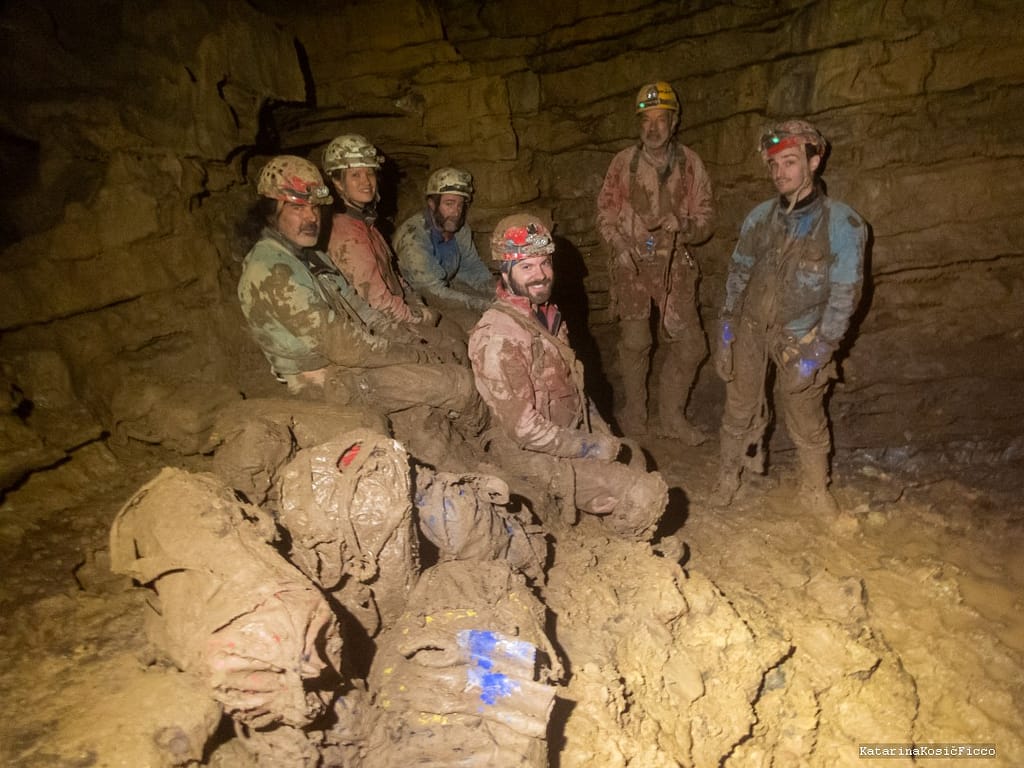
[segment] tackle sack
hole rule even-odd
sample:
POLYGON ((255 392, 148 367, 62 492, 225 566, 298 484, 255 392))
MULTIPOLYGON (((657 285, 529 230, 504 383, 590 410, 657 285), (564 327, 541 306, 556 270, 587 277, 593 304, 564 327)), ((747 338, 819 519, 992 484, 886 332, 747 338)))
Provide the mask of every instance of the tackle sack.
POLYGON ((396 440, 369 430, 355 430, 339 438, 298 452, 282 470, 278 520, 291 536, 290 560, 305 574, 324 589, 331 591, 372 637, 382 626, 390 626, 404 610, 408 595, 419 574, 418 542, 413 521, 409 456, 396 440))
POLYGON ((454 474, 420 466, 416 468, 415 499, 420 528, 426 539, 438 547, 438 561, 459 560, 485 560, 504 559, 535 582, 543 583, 543 570, 547 557, 547 545, 543 530, 509 509, 510 497, 508 483, 497 477, 480 474, 454 474))
POLYGON ((460 766, 491 766, 541 768, 547 765, 546 732, 556 689, 550 681, 562 673, 543 627, 544 609, 522 579, 505 561, 452 561, 441 563, 425 571, 409 599, 409 608, 391 630, 382 633, 367 683, 381 713, 368 744, 366 768, 402 765, 460 766))
POLYGON ((117 514, 110 533, 111 570, 130 576, 151 591, 146 626, 149 640, 179 668, 203 679, 226 712, 238 722, 255 729, 280 724, 303 726, 313 721, 332 703, 340 668, 342 642, 338 622, 320 590, 282 557, 272 544, 277 533, 273 521, 257 507, 239 501, 233 492, 213 476, 166 468, 153 480, 141 488, 117 514))

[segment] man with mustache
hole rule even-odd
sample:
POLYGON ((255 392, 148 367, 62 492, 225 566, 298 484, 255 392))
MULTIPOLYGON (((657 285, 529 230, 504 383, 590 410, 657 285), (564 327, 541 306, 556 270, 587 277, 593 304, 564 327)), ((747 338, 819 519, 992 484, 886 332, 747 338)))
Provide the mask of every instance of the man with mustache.
POLYGON ((264 353, 275 376, 295 395, 343 404, 356 403, 391 414, 424 404, 443 412, 467 436, 476 435, 486 422, 486 410, 476 392, 470 371, 462 365, 446 364, 421 340, 403 333, 385 316, 368 305, 322 251, 316 249, 324 210, 333 200, 317 167, 301 157, 285 155, 273 158, 260 172, 257 189, 259 198, 252 215, 262 227, 257 241, 244 259, 238 290, 239 300, 251 334, 264 353))
POLYGON ((609 271, 612 314, 618 317, 618 364, 622 381, 618 414, 619 427, 628 435, 643 435, 650 426, 655 434, 678 439, 695 447, 709 436, 685 417, 686 405, 700 365, 708 352, 699 312, 698 289, 700 271, 693 247, 709 239, 712 231, 713 204, 710 178, 698 154, 673 138, 679 123, 680 103, 669 83, 660 81, 642 87, 635 100, 640 142, 619 152, 611 161, 597 200, 597 226, 610 254, 609 271), (663 359, 654 393, 658 417, 648 426, 648 381, 652 360, 652 305, 655 310, 659 354, 663 359))
POLYGON ((861 295, 868 226, 848 205, 828 197, 818 179, 827 144, 820 132, 805 120, 788 120, 769 127, 761 136, 760 151, 778 195, 754 208, 745 219, 730 264, 720 322, 715 368, 726 384, 726 403, 720 433, 721 462, 717 485, 710 501, 713 506, 728 506, 740 487, 743 472, 764 473, 763 436, 770 417, 766 389, 770 368, 774 368, 775 390, 787 430, 797 450, 801 500, 809 512, 834 516, 840 511, 828 488, 831 441, 824 401, 832 380, 836 378, 835 355, 847 332, 861 295))
POLYGON ((468 331, 493 300, 495 278, 479 256, 470 227, 466 223, 466 215, 474 193, 472 178, 468 171, 447 166, 432 173, 427 184, 425 209, 404 221, 395 232, 394 241, 401 273, 413 288, 433 307, 439 307, 444 317, 450 317, 468 331))
POLYGON ((576 509, 597 516, 602 527, 615 534, 644 541, 651 536, 667 504, 667 487, 658 473, 617 461, 622 447, 584 392, 583 368, 568 342, 568 333, 557 306, 551 302, 554 244, 549 228, 533 214, 515 214, 498 221, 491 240, 492 258, 501 265, 501 280, 496 289, 496 300, 470 333, 469 351, 477 388, 490 409, 495 426, 488 449, 510 476, 512 486, 520 479, 540 491, 527 490, 521 493, 534 503, 534 509, 551 528, 576 522, 576 509))

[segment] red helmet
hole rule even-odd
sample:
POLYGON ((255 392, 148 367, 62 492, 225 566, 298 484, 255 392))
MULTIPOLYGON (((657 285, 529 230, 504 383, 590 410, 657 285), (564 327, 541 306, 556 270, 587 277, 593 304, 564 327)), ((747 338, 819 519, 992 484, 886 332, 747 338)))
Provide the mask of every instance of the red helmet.
POLYGON ((498 222, 491 238, 491 251, 493 259, 502 263, 503 269, 520 260, 537 256, 553 254, 555 249, 554 243, 550 230, 539 218, 531 214, 519 213, 506 216, 498 222))
POLYGON ((764 130, 759 143, 759 149, 763 160, 767 162, 770 157, 787 148, 805 145, 811 145, 814 149, 814 153, 823 157, 827 144, 825 138, 811 123, 803 120, 794 119, 777 123, 764 130))

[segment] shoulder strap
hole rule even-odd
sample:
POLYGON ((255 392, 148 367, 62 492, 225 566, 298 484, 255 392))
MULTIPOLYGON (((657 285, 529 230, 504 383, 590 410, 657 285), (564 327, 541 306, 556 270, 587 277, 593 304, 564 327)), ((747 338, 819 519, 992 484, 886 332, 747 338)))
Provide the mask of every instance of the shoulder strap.
POLYGON ((531 334, 532 343, 534 374, 535 379, 539 379, 545 338, 550 341, 571 372, 578 397, 579 409, 577 414, 578 420, 585 424, 588 432, 590 430, 589 415, 586 405, 587 400, 584 385, 583 367, 571 346, 557 336, 542 329, 536 320, 521 313, 508 306, 505 302, 499 300, 492 303, 492 308, 501 312, 512 319, 531 334))

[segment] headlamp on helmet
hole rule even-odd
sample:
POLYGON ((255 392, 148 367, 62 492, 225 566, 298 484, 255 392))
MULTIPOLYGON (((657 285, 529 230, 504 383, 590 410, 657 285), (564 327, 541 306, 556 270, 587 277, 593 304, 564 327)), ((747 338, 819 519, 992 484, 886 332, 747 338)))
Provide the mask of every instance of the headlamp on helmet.
POLYGON ((307 205, 329 205, 334 201, 319 171, 314 164, 298 156, 283 155, 274 158, 265 165, 260 174, 257 185, 257 192, 261 196, 281 201, 307 205))
POLYGON ((812 155, 823 156, 826 148, 826 141, 820 132, 808 122, 801 120, 788 120, 774 125, 765 130, 761 137, 759 144, 759 151, 766 163, 773 156, 786 149, 808 145, 812 148, 812 155))
POLYGON ((508 271, 516 262, 533 257, 553 254, 555 249, 554 242, 550 231, 539 218, 530 214, 514 214, 504 218, 498 222, 491 239, 492 259, 501 262, 502 271, 508 271))
POLYGON ((669 83, 663 81, 659 81, 642 86, 636 96, 636 113, 639 114, 645 111, 655 109, 669 110, 678 112, 680 107, 677 95, 669 83))

